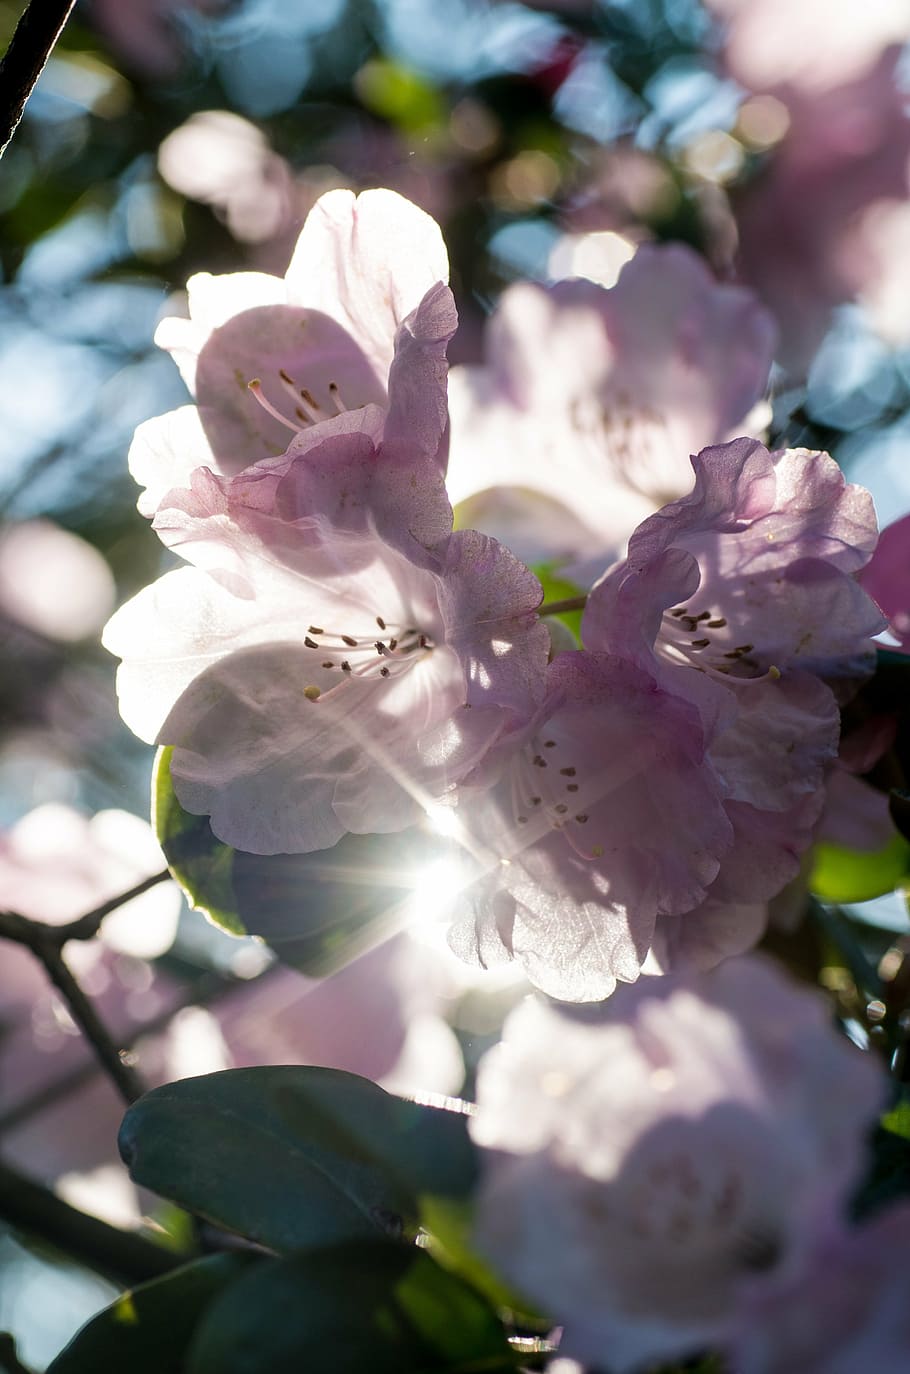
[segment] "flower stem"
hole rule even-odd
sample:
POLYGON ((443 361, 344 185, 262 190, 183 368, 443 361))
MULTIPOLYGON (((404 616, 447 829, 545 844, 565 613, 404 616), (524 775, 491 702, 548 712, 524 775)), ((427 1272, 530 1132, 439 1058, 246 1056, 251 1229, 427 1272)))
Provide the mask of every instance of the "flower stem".
POLYGON ((587 602, 587 594, 582 594, 578 596, 550 602, 544 602, 538 609, 538 615, 543 616, 560 614, 584 609, 587 602))
POLYGON ((5 56, 0 64, 0 157, 8 144, 22 116, 26 104, 74 5, 75 0, 30 0, 19 21, 5 56))

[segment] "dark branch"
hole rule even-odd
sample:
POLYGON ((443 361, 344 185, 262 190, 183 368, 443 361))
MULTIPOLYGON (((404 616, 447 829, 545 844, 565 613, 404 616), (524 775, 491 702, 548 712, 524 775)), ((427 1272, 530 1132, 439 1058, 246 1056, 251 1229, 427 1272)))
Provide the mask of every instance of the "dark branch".
POLYGON ((54 926, 31 919, 10 911, 0 911, 0 936, 24 945, 37 952, 38 946, 54 946, 59 950, 70 940, 88 940, 96 935, 105 917, 138 896, 171 877, 170 871, 165 869, 142 880, 126 891, 106 901, 82 916, 68 923, 54 926))
POLYGON ((99 1061, 128 1105, 138 1100, 145 1090, 142 1080, 132 1066, 125 1049, 117 1046, 77 981, 66 965, 58 948, 45 947, 34 951, 43 964, 49 976, 63 997, 74 1020, 92 1046, 99 1061))
POLYGON ((8 144, 21 118, 26 104, 74 5, 75 0, 31 0, 18 24, 7 52, 0 65, 0 157, 8 144))
POLYGON ((159 1277, 185 1263, 188 1257, 170 1252, 134 1234, 117 1229, 68 1205, 49 1190, 0 1162, 0 1217, 24 1234, 38 1237, 116 1281, 129 1285, 159 1277))
POLYGON ((63 959, 62 948, 70 939, 85 940, 93 938, 107 915, 169 877, 166 869, 139 882, 132 888, 107 901, 74 921, 58 926, 30 919, 14 912, 0 912, 0 936, 26 946, 43 965, 48 975, 65 1000, 71 1015, 92 1046, 99 1061, 126 1102, 130 1104, 143 1094, 144 1086, 129 1061, 125 1047, 116 1045, 63 959))

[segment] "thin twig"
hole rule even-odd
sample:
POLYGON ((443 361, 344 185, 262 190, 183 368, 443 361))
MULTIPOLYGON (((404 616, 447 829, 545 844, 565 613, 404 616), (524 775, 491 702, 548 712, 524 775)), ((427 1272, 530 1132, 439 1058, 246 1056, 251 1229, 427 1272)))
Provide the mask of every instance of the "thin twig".
POLYGON ((74 921, 58 926, 30 919, 15 912, 0 912, 0 936, 25 946, 35 955, 64 999, 72 1017, 91 1045, 100 1063, 128 1105, 137 1100, 145 1090, 142 1080, 129 1061, 125 1047, 117 1045, 65 962, 61 949, 70 939, 85 940, 94 938, 107 915, 169 877, 166 869, 135 884, 132 888, 105 902, 74 921))
POLYGON ((7 52, 0 65, 0 157, 6 148, 22 116, 26 104, 74 5, 75 0, 30 0, 17 26, 7 52))
POLYGON ((164 869, 138 882, 131 888, 101 904, 79 918, 61 925, 52 925, 23 916, 11 911, 0 911, 0 937, 9 939, 33 949, 38 943, 60 948, 71 939, 88 940, 96 935, 105 917, 124 905, 172 876, 168 869, 164 869))
POLYGON ((66 1002, 69 1012, 93 1048, 98 1059, 127 1104, 130 1105, 143 1095, 145 1088, 139 1075, 128 1060, 126 1050, 118 1047, 79 984, 67 966, 59 949, 47 947, 34 951, 43 964, 49 976, 66 1002))
POLYGON ((0 1161, 0 1217, 24 1233, 40 1237, 66 1253, 116 1280, 131 1284, 159 1277, 187 1262, 188 1255, 171 1252, 135 1234, 120 1230, 67 1204, 48 1189, 0 1161))

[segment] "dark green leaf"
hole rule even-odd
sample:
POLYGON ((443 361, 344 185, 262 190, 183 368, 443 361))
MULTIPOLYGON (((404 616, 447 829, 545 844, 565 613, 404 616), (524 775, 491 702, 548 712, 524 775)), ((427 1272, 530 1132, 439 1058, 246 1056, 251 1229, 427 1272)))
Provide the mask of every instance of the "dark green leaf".
POLYGON ((335 1070, 293 1066, 233 1070, 171 1083, 148 1093, 126 1113, 119 1145, 135 1181, 226 1228, 282 1252, 356 1237, 380 1235, 416 1223, 423 1194, 466 1195, 474 1185, 476 1162, 464 1115, 397 1099, 368 1080, 335 1070))
POLYGON ((82 1328, 49 1367, 48 1374, 138 1374, 182 1374, 186 1349, 199 1321, 209 1304, 257 1259, 251 1255, 235 1253, 208 1257, 125 1293, 82 1328))
POLYGON ((503 1374, 518 1369, 518 1361, 492 1308, 462 1281, 439 1267, 423 1250, 400 1243, 381 1241, 342 1245, 281 1260, 267 1261, 231 1288, 207 1313, 196 1334, 188 1365, 188 1374, 362 1374, 503 1374))
POLYGON ((350 962, 364 933, 387 916, 413 892, 415 874, 446 852, 448 843, 417 828, 389 835, 346 835, 332 849, 306 854, 259 856, 236 851, 232 877, 236 910, 248 931, 265 939, 282 960, 311 975, 321 976, 350 962))
POLYGON ((192 907, 201 911, 209 920, 229 933, 242 936, 247 932, 237 911, 232 879, 235 851, 214 837, 207 816, 193 816, 182 808, 175 794, 170 772, 171 747, 158 750, 152 782, 152 824, 170 869, 192 907))

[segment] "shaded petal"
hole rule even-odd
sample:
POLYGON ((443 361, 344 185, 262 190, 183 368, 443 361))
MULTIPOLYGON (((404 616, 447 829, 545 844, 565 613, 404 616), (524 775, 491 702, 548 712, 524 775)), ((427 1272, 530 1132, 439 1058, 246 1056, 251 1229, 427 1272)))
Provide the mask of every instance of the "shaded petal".
POLYGON ((213 466, 214 459, 196 406, 186 405, 140 424, 136 429, 129 451, 129 469, 135 481, 144 489, 137 502, 141 514, 151 518, 170 488, 189 486, 191 471, 202 466, 213 466))

